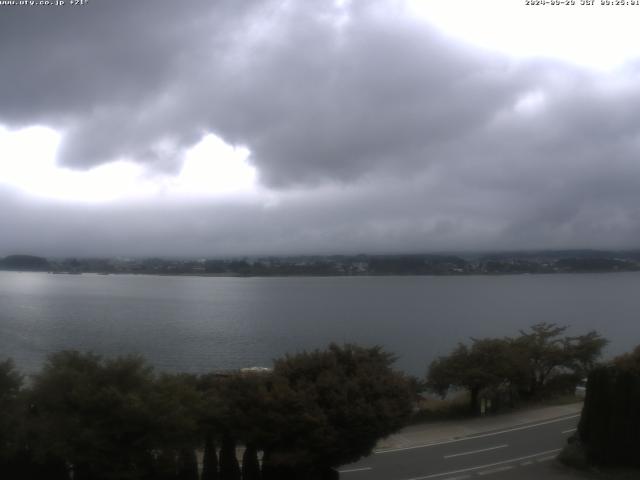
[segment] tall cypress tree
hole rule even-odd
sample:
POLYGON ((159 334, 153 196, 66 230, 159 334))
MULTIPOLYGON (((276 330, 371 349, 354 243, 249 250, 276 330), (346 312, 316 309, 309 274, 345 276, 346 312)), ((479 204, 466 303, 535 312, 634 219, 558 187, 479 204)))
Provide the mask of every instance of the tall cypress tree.
POLYGON ((178 462, 178 480, 198 480, 198 473, 197 458, 194 450, 190 448, 182 448, 179 453, 178 462))
POLYGON ((22 469, 19 473, 19 475, 13 476, 9 475, 6 477, 2 475, 2 479, 6 478, 11 480, 15 480, 27 478, 32 478, 37 479, 41 478, 49 480, 70 480, 69 469, 64 461, 58 458, 51 456, 47 456, 47 457, 39 461, 32 457, 25 458, 25 463, 21 464, 22 469))
POLYGON ((218 459, 215 445, 212 434, 206 434, 203 461, 203 468, 201 480, 219 480, 218 467, 218 459))
POLYGON ((264 451, 261 472, 262 480, 277 480, 273 466, 270 460, 270 456, 268 451, 264 451))
POLYGON ((241 480, 241 472, 236 455, 236 443, 232 436, 228 433, 223 436, 220 454, 220 480, 241 480))
POLYGON ((248 444, 243 455, 242 470, 242 476, 243 480, 260 480, 261 476, 260 467, 257 455, 257 448, 254 446, 256 445, 248 444))
POLYGON ((159 454, 156 460, 156 474, 158 480, 176 480, 178 468, 175 452, 170 449, 163 449, 159 454))

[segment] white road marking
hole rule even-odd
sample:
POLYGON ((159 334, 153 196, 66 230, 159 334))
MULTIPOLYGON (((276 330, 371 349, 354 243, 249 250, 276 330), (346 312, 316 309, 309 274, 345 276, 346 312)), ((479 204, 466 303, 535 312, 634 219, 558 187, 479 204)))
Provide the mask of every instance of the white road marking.
POLYGON ((562 449, 554 449, 516 458, 506 460, 489 464, 482 465, 453 471, 440 473, 417 477, 412 477, 405 480, 423 480, 457 474, 476 470, 480 470, 510 463, 513 463, 528 459, 559 452, 562 449))
POLYGON ((564 434, 571 433, 576 431, 577 429, 578 428, 574 428, 566 430, 565 430, 560 433, 564 434))
POLYGON ((533 464, 535 462, 531 461, 526 461, 521 463, 520 462, 520 466, 528 466, 533 464))
POLYGON ((581 415, 579 414, 569 416, 555 419, 535 424, 512 428, 500 431, 470 436, 462 438, 430 443, 407 447, 377 450, 373 454, 383 454, 430 447, 434 446, 447 444, 478 439, 502 434, 517 431, 533 428, 544 425, 560 422, 579 417, 581 415))
POLYGON ((496 473, 513 469, 515 467, 511 466, 502 466, 504 467, 499 467, 494 469, 478 472, 478 475, 482 476, 485 475, 496 473))
POLYGON ((373 469, 370 467, 362 467, 360 468, 355 468, 351 469, 339 470, 339 473, 351 473, 355 472, 368 471, 373 469))
POLYGON ((452 458, 462 456, 489 451, 508 447, 507 443, 502 445, 500 445, 477 450, 459 453, 447 455, 444 456, 444 459, 452 458))
POLYGON ((449 477, 442 480, 465 480, 471 478, 471 476, 469 475, 462 475, 464 476, 449 477))

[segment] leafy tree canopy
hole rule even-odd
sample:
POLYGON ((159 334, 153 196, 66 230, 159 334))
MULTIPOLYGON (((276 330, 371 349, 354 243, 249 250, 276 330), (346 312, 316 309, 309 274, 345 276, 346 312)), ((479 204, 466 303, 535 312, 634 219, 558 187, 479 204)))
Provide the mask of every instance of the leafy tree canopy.
POLYGON ((151 368, 140 358, 135 356, 104 360, 99 356, 71 351, 64 351, 50 356, 39 374, 35 376, 31 393, 32 416, 39 447, 48 450, 44 453, 67 459, 73 465, 79 478, 106 478, 141 468, 148 450, 153 444, 157 424, 155 412, 150 410, 153 377, 151 368))
POLYGON ((613 362, 616 366, 624 370, 633 372, 640 373, 640 345, 637 345, 632 352, 621 355, 615 358, 613 362))
POLYGON ((0 460, 6 455, 16 449, 16 444, 17 438, 16 431, 20 427, 17 415, 19 406, 18 400, 22 384, 22 376, 17 372, 13 363, 10 359, 0 362, 0 460))
POLYGON ((354 461, 370 453, 378 440, 400 429, 405 423, 411 413, 412 399, 407 378, 391 369, 395 357, 378 347, 366 348, 350 345, 340 346, 332 343, 327 350, 287 356, 275 362, 273 378, 268 391, 267 401, 270 411, 268 422, 272 422, 276 435, 268 441, 265 450, 273 461, 294 464, 309 464, 331 467, 354 461))
POLYGON ((427 373, 427 387, 443 396, 452 387, 466 388, 471 393, 470 408, 475 411, 480 390, 503 387, 511 390, 516 389, 521 396, 532 397, 539 395, 549 383, 550 378, 556 378, 560 375, 568 375, 576 382, 587 374, 595 365, 607 341, 594 331, 578 336, 562 336, 567 328, 550 323, 538 323, 514 338, 486 339, 472 339, 470 346, 459 344, 449 355, 440 357, 432 362, 427 373))

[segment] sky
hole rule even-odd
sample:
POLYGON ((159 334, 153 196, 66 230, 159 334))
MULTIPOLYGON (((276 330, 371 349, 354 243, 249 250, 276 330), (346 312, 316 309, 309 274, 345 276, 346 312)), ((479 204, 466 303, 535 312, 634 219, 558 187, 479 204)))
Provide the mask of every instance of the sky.
POLYGON ((525 0, 327 0, 314 2, 285 0, 90 0, 83 5, 0 6, 0 255, 27 253, 49 256, 180 256, 209 257, 280 254, 383 253, 584 248, 639 248, 640 240, 640 5, 570 5, 526 5, 525 0))

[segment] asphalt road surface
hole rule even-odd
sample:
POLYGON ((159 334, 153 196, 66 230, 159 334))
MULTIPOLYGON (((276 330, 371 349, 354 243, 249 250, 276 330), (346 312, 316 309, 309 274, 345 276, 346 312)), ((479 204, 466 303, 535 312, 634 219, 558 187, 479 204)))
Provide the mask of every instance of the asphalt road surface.
POLYGON ((543 464, 552 462, 565 444, 568 437, 575 431, 580 415, 572 415, 531 424, 522 425, 498 431, 492 431, 458 439, 417 446, 379 451, 356 463, 340 468, 342 480, 461 480, 485 478, 491 480, 539 478, 551 478, 543 472, 543 464))

